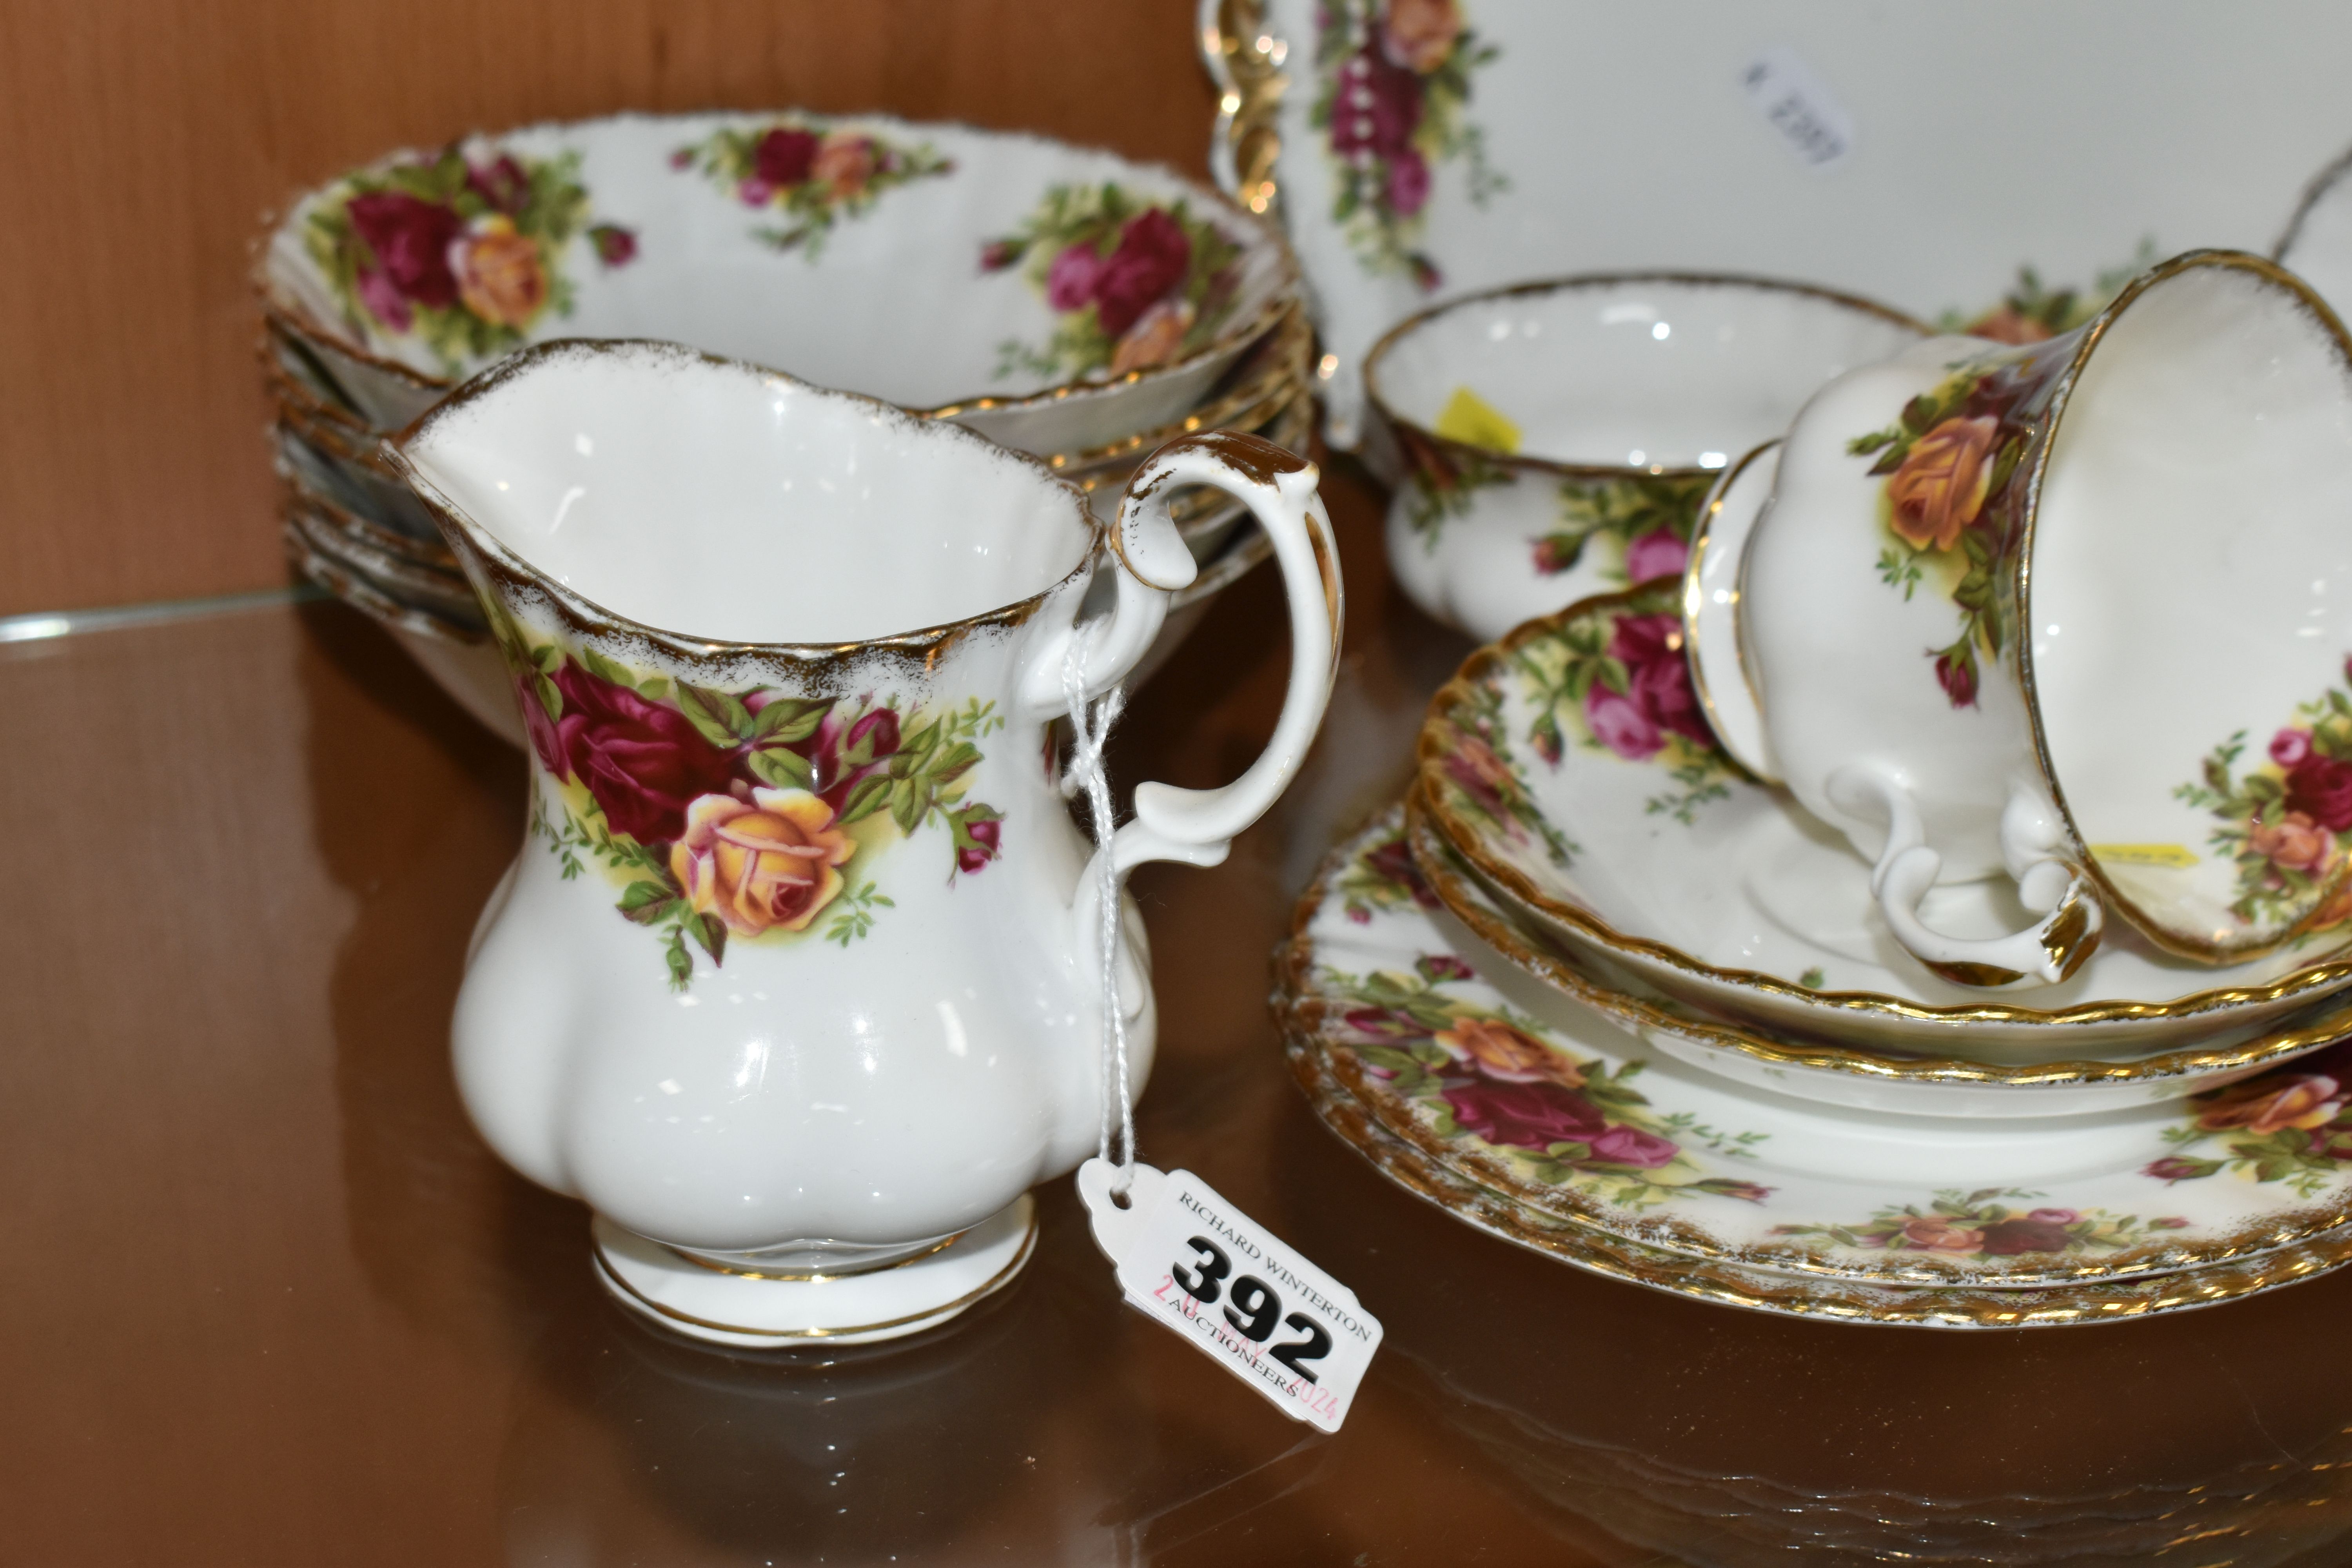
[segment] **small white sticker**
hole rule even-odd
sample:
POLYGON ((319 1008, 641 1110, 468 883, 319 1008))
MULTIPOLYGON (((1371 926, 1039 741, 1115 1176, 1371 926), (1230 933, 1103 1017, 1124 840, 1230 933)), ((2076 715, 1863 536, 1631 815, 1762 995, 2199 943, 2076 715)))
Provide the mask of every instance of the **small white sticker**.
POLYGON ((1740 84, 1749 102, 1803 164, 1817 170, 1830 169, 1850 155, 1855 142, 1854 121, 1823 82, 1791 47, 1779 45, 1763 50, 1741 74, 1740 84))
POLYGON ((1349 1289, 1268 1233, 1191 1173, 1134 1165, 1129 1207, 1120 1210, 1109 1198, 1114 1168, 1099 1159, 1087 1161, 1076 1176, 1098 1244, 1117 1266, 1117 1278, 1129 1302, 1174 1330, 1290 1415, 1328 1433, 1339 1430, 1383 1331, 1349 1289))

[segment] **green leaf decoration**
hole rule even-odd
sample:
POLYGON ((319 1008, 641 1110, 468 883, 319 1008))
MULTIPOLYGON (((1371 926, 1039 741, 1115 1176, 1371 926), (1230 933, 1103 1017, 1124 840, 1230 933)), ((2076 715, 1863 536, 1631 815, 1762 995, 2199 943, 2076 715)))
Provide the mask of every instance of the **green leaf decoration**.
POLYGON ((894 820, 903 834, 912 835, 929 807, 929 792, 919 779, 909 778, 894 781, 891 786, 890 810, 894 820))
POLYGON ((779 698, 764 706, 754 718, 749 738, 756 742, 787 744, 803 741, 814 733, 834 704, 830 699, 779 698))
POLYGON ((943 753, 926 769, 933 780, 935 788, 942 788, 966 773, 982 760, 982 752, 969 742, 959 742, 943 753))
POLYGON ((754 748, 745 759, 747 768, 764 784, 778 789, 798 789, 814 792, 815 780, 812 767, 806 759, 782 745, 754 748))
POLYGON ((742 700, 730 692, 701 687, 681 680, 677 682, 678 708, 703 738, 720 747, 729 748, 753 738, 754 721, 742 700))
POLYGON ((2014 436, 2000 447, 1988 480, 1987 495, 1998 495, 2005 487, 2024 454, 2026 444, 2023 437, 2014 436))
POLYGON ((635 689, 636 684, 630 671, 600 653, 594 647, 583 645, 579 651, 579 659, 591 674, 608 683, 630 689, 635 689))
POLYGON ((859 821, 883 808, 893 792, 894 784, 886 774, 876 774, 863 779, 854 787, 845 800, 837 819, 844 826, 859 821))
POLYGON ((623 914, 637 924, 656 925, 677 912, 677 906, 682 903, 672 889, 651 881, 636 881, 625 888, 617 907, 623 914))
POLYGON ((687 931, 711 959, 715 965, 723 961, 728 937, 726 927, 714 914, 703 913, 695 915, 685 922, 687 931))

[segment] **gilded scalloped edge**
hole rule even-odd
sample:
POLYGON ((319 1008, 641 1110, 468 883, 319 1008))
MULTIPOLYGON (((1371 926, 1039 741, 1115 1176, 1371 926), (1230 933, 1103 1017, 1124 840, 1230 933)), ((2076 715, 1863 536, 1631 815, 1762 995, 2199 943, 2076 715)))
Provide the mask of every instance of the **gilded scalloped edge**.
POLYGON ((1277 109, 1290 79, 1281 68, 1288 46, 1267 36, 1263 0, 1216 0, 1213 21, 1202 27, 1202 61, 1221 91, 1216 135, 1220 176, 1230 178, 1229 192, 1244 208, 1262 216, 1272 213, 1280 196, 1275 170, 1281 152, 1277 109))
POLYGON ((2208 1075, 2278 1064, 2339 1040, 2352 1026, 2352 998, 2342 999, 2303 1016, 2316 1021, 2232 1047, 2164 1053, 2127 1062, 2077 1060, 2029 1065, 1986 1063, 1955 1058, 1876 1057, 1854 1048, 1810 1043, 1749 1031, 1732 1022, 1671 1012, 1583 975, 1565 958, 1540 951, 1507 919, 1464 896, 1465 875, 1455 868, 1456 852, 1431 823, 1424 795, 1417 781, 1406 801, 1408 843, 1416 866, 1452 915, 1523 971, 1633 1028, 1654 1027, 1780 1066, 1894 1080, 2028 1087, 2126 1082, 2208 1075))
MULTIPOLYGON (((1478 833, 1446 807, 1441 792, 1424 787, 1441 781, 1454 710, 1528 644, 1558 634, 1571 619, 1623 607, 1662 590, 1654 584, 1589 598, 1517 626, 1500 640, 1476 648, 1433 699, 1416 744, 1416 784, 1423 787, 1427 815, 1447 842, 1480 877, 1498 886, 1508 897, 1586 934, 1605 948, 1643 957, 1709 981, 1787 997, 1814 1005, 1937 1023, 1986 1022, 2062 1026, 2128 1019, 2172 1018, 2332 989, 2352 979, 2352 956, 2316 963, 2265 986, 2210 990, 2163 1004, 2104 1002, 2050 1011, 1987 1003, 1941 1008, 1872 992, 1815 992, 1757 971, 1717 969, 1667 944, 1623 934, 1591 912, 1547 896, 1524 873, 1481 849, 1478 833)), ((1678 586, 1668 581, 1664 586, 1678 602, 1678 586)))
POLYGON ((1276 950, 1270 1009, 1286 1039, 1313 1049, 1328 1073, 1392 1137, 1462 1180, 1471 1180, 1516 1207, 1633 1246, 1674 1252, 1698 1262, 1895 1289, 2036 1290, 2206 1270, 2303 1246, 2330 1246, 2352 1257, 2352 1187, 2339 1189, 2335 1205, 2291 1208, 2201 1243, 2173 1242, 2122 1248, 2071 1268, 1989 1273, 1930 1254, 1889 1254, 1907 1260, 1893 1268, 1832 1264, 1799 1243, 1728 1245, 1699 1226, 1669 1214, 1628 1220, 1570 1188, 1529 1182, 1502 1158, 1448 1143, 1384 1097, 1373 1094, 1349 1063, 1333 1060, 1324 1047, 1323 1018, 1328 1005, 1312 984, 1313 946, 1307 931, 1333 873, 1362 835, 1352 835, 1328 857, 1294 910, 1290 938, 1276 950))
POLYGON ((1593 1274, 1722 1305, 1786 1315, 1890 1326, 1977 1329, 2046 1327, 2133 1319, 2219 1304, 2314 1278, 2352 1261, 2352 1236, 2287 1248, 2233 1264, 2102 1284, 1997 1290, 1965 1287, 1908 1288, 1781 1275, 1696 1259, 1611 1238, 1573 1223, 1540 1215, 1456 1175, 1387 1132, 1358 1102, 1328 1082, 1306 1042, 1286 1037, 1292 1071, 1318 1121, 1394 1184, 1489 1235, 1593 1274))

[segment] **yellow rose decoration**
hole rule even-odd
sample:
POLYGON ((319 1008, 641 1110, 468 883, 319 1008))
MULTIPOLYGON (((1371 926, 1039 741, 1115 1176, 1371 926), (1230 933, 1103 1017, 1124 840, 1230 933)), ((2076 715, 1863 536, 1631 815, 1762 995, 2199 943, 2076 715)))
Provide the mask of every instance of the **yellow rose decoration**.
POLYGON ((1454 1026, 1434 1036, 1435 1042, 1459 1059, 1475 1064, 1490 1077, 1506 1081, 1549 1081, 1572 1089, 1581 1088, 1585 1079, 1579 1067, 1509 1025, 1489 1019, 1473 1017, 1461 1019, 1454 1026))
POLYGON ((454 268, 460 298, 467 309, 488 322, 517 329, 526 327, 547 305, 551 287, 536 241, 518 232, 511 219, 499 214, 479 219, 470 231, 455 244, 454 268))
POLYGON ((1998 420, 1990 415, 1946 419, 1917 439, 1886 483, 1894 531, 1916 550, 1952 550, 1963 530, 1978 517, 1988 493, 1998 420))
POLYGON ((756 788, 748 802, 730 795, 705 795, 689 805, 683 836, 671 848, 670 868, 695 911, 715 915, 737 936, 755 936, 771 930, 801 931, 842 891, 843 881, 835 868, 849 859, 856 847, 846 833, 834 826, 835 811, 819 797, 803 790, 756 788))

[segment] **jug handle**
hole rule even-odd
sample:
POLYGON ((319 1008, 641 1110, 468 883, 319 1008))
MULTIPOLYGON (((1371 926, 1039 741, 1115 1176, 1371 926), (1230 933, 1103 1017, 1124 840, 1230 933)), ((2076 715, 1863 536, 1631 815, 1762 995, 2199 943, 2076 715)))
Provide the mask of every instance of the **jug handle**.
MULTIPOLYGON (((1229 430, 1183 437, 1156 451, 1131 479, 1109 541, 1118 564, 1117 602, 1106 624, 1093 623, 1087 675, 1089 695, 1109 688, 1144 656, 1165 617, 1168 595, 1191 583, 1198 568, 1168 514, 1172 493, 1188 485, 1209 485, 1244 502, 1267 534, 1285 583, 1293 640, 1288 688, 1273 736, 1253 765, 1228 784, 1202 791, 1148 781, 1133 791, 1134 816, 1115 834, 1109 851, 1117 877, 1148 860, 1168 859, 1210 868, 1225 858, 1232 839, 1263 816, 1296 774, 1321 722, 1336 679, 1344 604, 1339 559, 1315 465, 1263 438, 1229 430)), ((1046 638, 1026 670, 1022 689, 1033 710, 1044 716, 1064 709, 1061 671, 1068 637, 1046 638)), ((1082 922, 1092 921, 1092 870, 1081 885, 1077 914, 1082 922)))

